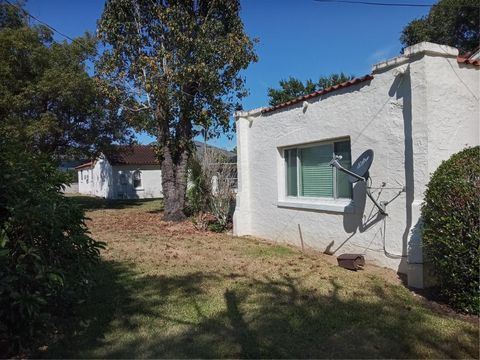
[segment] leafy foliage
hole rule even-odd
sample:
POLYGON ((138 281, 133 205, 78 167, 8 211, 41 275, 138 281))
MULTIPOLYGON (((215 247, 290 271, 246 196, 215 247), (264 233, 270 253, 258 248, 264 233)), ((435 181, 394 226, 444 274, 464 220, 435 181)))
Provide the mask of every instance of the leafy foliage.
POLYGON ((98 27, 98 33, 106 48, 98 64, 100 73, 123 94, 137 100, 134 106, 123 105, 122 110, 145 115, 137 118, 136 128, 147 132, 157 138, 158 155, 162 165, 162 182, 165 199, 165 217, 171 221, 183 218, 186 190, 187 164, 193 147, 192 139, 202 129, 207 129, 210 138, 224 132, 228 133, 233 129, 229 117, 234 110, 240 107, 239 100, 246 95, 245 80, 238 73, 256 59, 252 41, 245 32, 239 15, 240 7, 239 1, 175 0, 170 1, 154 0, 108 0, 98 27))
POLYGON ((189 186, 187 190, 187 207, 188 213, 191 213, 192 215, 196 215, 204 211, 208 208, 208 200, 209 196, 207 196, 210 190, 207 179, 205 178, 201 162, 197 156, 193 156, 189 162, 189 186))
POLYGON ((428 15, 412 21, 403 29, 400 39, 405 48, 420 42, 427 41, 455 47, 464 53, 472 51, 480 44, 480 0, 440 0, 437 4, 432 7, 428 15))
POLYGON ((463 150, 442 163, 433 175, 428 185, 422 210, 424 220, 423 235, 423 240, 427 261, 438 278, 441 293, 453 307, 468 312, 478 312, 480 308, 479 278, 480 248, 480 146, 463 150))
POLYGON ((92 267, 98 258, 101 243, 95 241, 88 236, 82 210, 72 204, 61 193, 62 185, 65 181, 64 174, 59 172, 45 155, 31 155, 23 151, 21 147, 8 143, 3 138, 0 142, 0 213, 0 339, 5 337, 12 346, 30 346, 33 339, 52 323, 52 316, 60 314, 73 302, 83 297, 87 288, 92 267))
POLYGON ((302 81, 290 76, 288 80, 283 79, 279 81, 280 89, 268 88, 269 104, 273 106, 280 104, 301 96, 309 94, 316 91, 322 90, 327 88, 344 82, 353 79, 354 75, 346 75, 343 73, 338 74, 332 74, 329 76, 322 76, 316 83, 309 79, 304 83, 302 81))
POLYGON ((85 64, 95 52, 95 41, 88 36, 71 44, 53 42, 51 31, 41 26, 29 26, 24 13, 19 7, 0 3, 0 248, 0 352, 6 357, 8 353, 32 347, 38 339, 52 329, 56 316, 64 315, 71 304, 83 298, 88 288, 92 269, 99 256, 99 250, 104 245, 88 237, 83 211, 63 196, 61 192, 63 184, 69 181, 67 174, 59 172, 56 168, 56 161, 71 151, 90 153, 100 146, 124 138, 125 124, 117 110, 109 100, 99 80, 89 77, 85 64))
POLYGON ((76 183, 78 182, 78 175, 77 170, 73 169, 68 169, 64 171, 64 173, 66 180, 65 184, 76 183))
POLYGON ((90 154, 114 141, 129 140, 129 132, 123 114, 119 113, 111 95, 114 91, 102 80, 89 76, 87 64, 96 54, 96 40, 88 34, 69 44, 55 42, 49 29, 43 26, 29 26, 26 16, 20 8, 3 3, 0 6, 0 117, 2 121, 0 125, 0 137, 6 136, 17 139, 27 150, 38 151, 59 157, 72 153, 90 154))
POLYGON ((18 6, 2 3, 0 6, 0 30, 6 28, 17 28, 27 26, 27 20, 25 16, 18 10, 18 6))

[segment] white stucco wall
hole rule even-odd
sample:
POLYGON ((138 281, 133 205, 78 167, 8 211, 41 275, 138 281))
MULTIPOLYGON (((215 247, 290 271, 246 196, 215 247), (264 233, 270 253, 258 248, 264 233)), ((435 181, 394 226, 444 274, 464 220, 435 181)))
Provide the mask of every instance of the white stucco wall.
POLYGON ((440 162, 466 146, 479 144, 478 105, 479 70, 475 67, 460 65, 456 62, 456 49, 424 43, 406 50, 405 55, 374 66, 373 73, 374 79, 309 100, 308 107, 304 108, 301 103, 269 113, 261 114, 261 109, 237 113, 237 144, 239 189, 234 217, 234 232, 238 235, 252 235, 276 241, 300 245, 301 236, 305 245, 336 255, 348 252, 363 253, 368 261, 408 274, 411 285, 421 287, 421 241, 419 234, 420 206, 428 178, 440 162), (373 190, 381 202, 390 200, 405 186, 406 190, 387 206, 388 217, 381 216, 365 194, 364 184, 357 183, 354 187, 353 201, 300 200, 290 201, 285 195, 283 147, 350 137, 352 160, 370 147, 376 154, 370 172, 373 190), (471 89, 475 96, 465 89, 465 83, 471 89))
POLYGON ((92 168, 85 168, 77 171, 78 177, 78 192, 82 194, 88 194, 88 195, 92 194, 92 168))
POLYGON ((78 171, 79 185, 79 192, 82 194, 87 194, 110 199, 132 199, 159 198, 163 197, 161 181, 161 171, 159 165, 132 165, 112 166, 105 157, 101 156, 95 161, 93 168, 89 169, 83 169, 83 174, 88 174, 88 183, 82 175, 81 169, 78 171), (141 172, 142 187, 137 188, 133 187, 133 173, 137 170, 141 172), (125 181, 121 182, 121 174, 125 174, 125 181))
POLYGON ((74 194, 79 193, 79 186, 78 182, 74 182, 76 183, 71 183, 67 185, 65 185, 65 188, 63 190, 64 193, 72 193, 74 194))
POLYGON ((160 166, 150 165, 145 165, 139 166, 130 165, 126 166, 114 166, 112 179, 113 181, 113 198, 127 198, 132 199, 139 198, 137 199, 150 198, 159 198, 163 197, 162 186, 162 182, 160 166), (137 170, 141 171, 142 186, 137 189, 134 188, 133 183, 133 173, 137 170), (126 184, 121 184, 121 174, 125 174, 127 180, 126 184))
MULTIPOLYGON (((109 164, 102 155, 100 158, 95 161, 93 166, 89 172, 89 179, 88 190, 89 190, 88 194, 97 196, 102 197, 108 197, 108 179, 110 174, 109 171, 109 164)), ((85 193, 81 190, 80 188, 80 193, 85 193)))

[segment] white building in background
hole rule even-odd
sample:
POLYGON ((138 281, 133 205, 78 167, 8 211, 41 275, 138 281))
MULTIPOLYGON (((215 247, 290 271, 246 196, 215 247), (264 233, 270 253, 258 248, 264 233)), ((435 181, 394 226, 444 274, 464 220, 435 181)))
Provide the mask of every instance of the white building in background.
POLYGON ((97 196, 109 199, 133 199, 156 198, 163 197, 161 179, 161 171, 152 146, 146 145, 134 145, 130 147, 124 146, 118 146, 114 155, 106 156, 102 155, 95 160, 86 163, 76 167, 78 174, 78 181, 79 193, 97 196))
MULTIPOLYGON (((88 161, 74 168, 78 171, 78 193, 110 199, 132 199, 163 198, 162 187, 161 168, 151 145, 133 145, 131 146, 117 146, 110 156, 102 155, 93 161, 88 161)), ((226 150, 196 141, 194 141, 196 152, 201 160, 206 149, 214 152, 224 157, 227 163, 236 163, 236 154, 226 150)))
POLYGON ((239 235, 251 235, 276 241, 308 246, 336 255, 343 253, 363 253, 368 261, 391 268, 408 275, 409 285, 416 287, 423 287, 423 261, 420 231, 423 195, 431 175, 442 161, 466 147, 479 145, 479 113, 480 79, 478 55, 459 57, 455 48, 425 42, 407 48, 403 55, 374 65, 371 74, 293 100, 277 106, 236 113, 238 169, 238 190, 234 221, 234 234, 239 235), (367 197, 364 183, 348 184, 345 175, 328 165, 334 153, 343 156, 342 163, 347 167, 366 149, 373 149, 375 157, 370 169, 371 189, 378 201, 391 201, 386 208, 388 216, 383 216, 367 197))

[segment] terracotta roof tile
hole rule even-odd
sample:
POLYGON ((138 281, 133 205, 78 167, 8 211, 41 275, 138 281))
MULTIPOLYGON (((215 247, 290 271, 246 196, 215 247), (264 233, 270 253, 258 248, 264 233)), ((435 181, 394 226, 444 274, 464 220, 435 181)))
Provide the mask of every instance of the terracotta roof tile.
POLYGON ((460 56, 457 57, 457 62, 460 64, 465 64, 477 66, 480 66, 480 60, 475 60, 468 57, 460 56))
POLYGON ((111 165, 160 165, 155 155, 153 147, 149 145, 133 145, 131 146, 117 146, 114 152, 106 156, 111 165))
MULTIPOLYGON (((160 165, 156 157, 153 146, 149 145, 140 145, 124 146, 116 145, 106 157, 110 164, 115 166, 122 165, 160 165)), ((230 159, 236 159, 236 154, 226 150, 209 145, 206 146, 210 149, 214 149, 220 152, 230 159)), ((89 161, 74 168, 78 170, 94 166, 95 161, 89 161)), ((195 141, 196 150, 201 156, 204 152, 203 148, 204 144, 199 142, 195 141)))
POLYGON ((315 97, 324 95, 331 92, 344 88, 363 82, 373 80, 374 76, 369 74, 362 77, 353 79, 318 91, 296 98, 284 103, 263 109, 261 113, 267 113, 286 107, 293 105, 298 103, 315 97))

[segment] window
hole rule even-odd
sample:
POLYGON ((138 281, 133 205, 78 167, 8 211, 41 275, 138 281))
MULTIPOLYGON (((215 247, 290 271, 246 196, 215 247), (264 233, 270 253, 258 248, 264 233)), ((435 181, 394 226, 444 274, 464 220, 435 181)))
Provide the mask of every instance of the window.
POLYGON ((285 165, 286 171, 286 195, 290 197, 331 198, 352 198, 352 186, 348 180, 348 175, 330 166, 329 163, 332 159, 334 154, 343 156, 339 163, 347 169, 351 168, 351 161, 350 140, 343 140, 334 142, 322 143, 317 145, 292 148, 284 150, 285 165))
POLYGON ((136 188, 137 189, 142 187, 141 172, 139 170, 135 170, 133 174, 133 182, 134 188, 136 188))
POLYGON ((119 176, 120 184, 122 185, 126 185, 128 184, 128 180, 126 174, 122 172, 120 172, 119 176))

